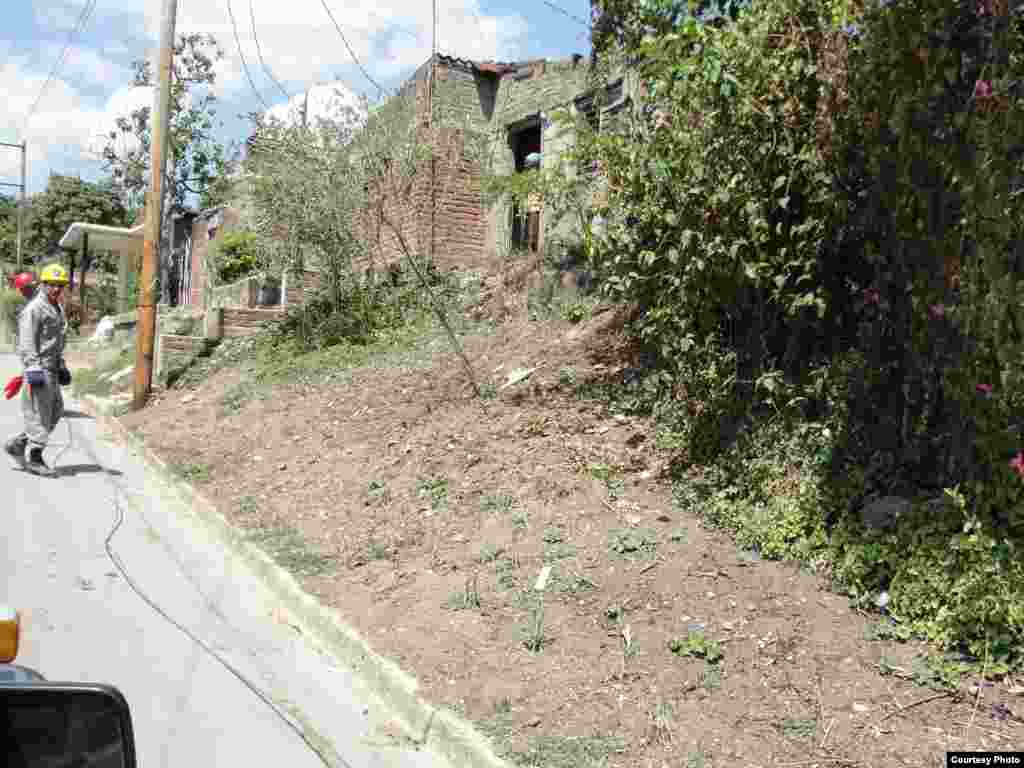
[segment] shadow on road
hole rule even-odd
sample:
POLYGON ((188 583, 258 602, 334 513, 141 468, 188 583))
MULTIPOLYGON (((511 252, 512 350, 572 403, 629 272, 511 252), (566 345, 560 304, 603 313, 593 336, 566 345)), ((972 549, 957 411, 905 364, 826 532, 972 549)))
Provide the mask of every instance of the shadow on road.
POLYGON ((91 420, 94 418, 92 416, 86 413, 80 411, 70 410, 65 410, 63 414, 63 418, 68 419, 87 419, 91 420))
POLYGON ((56 466, 56 471, 59 477, 72 476, 80 474, 99 473, 104 473, 110 476, 120 477, 124 474, 118 470, 108 469, 96 464, 78 464, 74 465, 56 466))

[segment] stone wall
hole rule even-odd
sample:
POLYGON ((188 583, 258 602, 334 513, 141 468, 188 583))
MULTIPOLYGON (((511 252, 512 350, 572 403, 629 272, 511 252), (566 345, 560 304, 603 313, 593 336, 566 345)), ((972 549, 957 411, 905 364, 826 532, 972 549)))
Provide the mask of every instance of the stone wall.
POLYGON ((165 334, 158 337, 158 351, 155 364, 154 376, 159 377, 162 373, 172 370, 175 366, 183 364, 193 357, 203 353, 208 349, 210 342, 203 337, 165 334))

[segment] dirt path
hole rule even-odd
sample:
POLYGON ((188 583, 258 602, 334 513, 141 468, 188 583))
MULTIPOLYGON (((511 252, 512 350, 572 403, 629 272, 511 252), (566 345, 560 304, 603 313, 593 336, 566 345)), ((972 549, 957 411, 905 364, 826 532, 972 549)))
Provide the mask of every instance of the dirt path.
POLYGON ((576 386, 612 373, 624 350, 608 312, 581 328, 562 322, 506 322, 493 334, 467 340, 478 370, 500 386, 512 370, 541 366, 527 380, 503 390, 483 409, 471 399, 453 355, 441 354, 426 367, 361 368, 348 382, 312 387, 284 386, 261 398, 238 370, 218 374, 193 391, 166 392, 150 409, 124 418, 155 450, 197 482, 235 524, 254 533, 277 559, 301 575, 307 589, 343 614, 375 647, 418 678, 425 697, 475 720, 517 764, 560 768, 572 766, 944 766, 947 749, 1019 749, 1024 743, 1024 699, 1010 693, 1011 682, 953 695, 923 686, 931 674, 920 660, 922 645, 867 638, 884 632, 878 617, 856 612, 818 576, 792 564, 758 561, 674 506, 650 422, 610 414, 600 402, 575 395, 576 386))

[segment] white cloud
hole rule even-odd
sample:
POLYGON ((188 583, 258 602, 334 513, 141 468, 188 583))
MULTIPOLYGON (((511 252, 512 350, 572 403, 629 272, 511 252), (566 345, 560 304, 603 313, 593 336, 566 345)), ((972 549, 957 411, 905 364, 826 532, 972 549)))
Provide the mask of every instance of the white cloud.
MULTIPOLYGON (((128 69, 103 56, 93 49, 73 45, 68 48, 60 73, 63 78, 69 81, 82 84, 115 86, 129 81, 130 74, 128 69)), ((49 62, 56 61, 63 51, 63 44, 51 43, 41 47, 43 61, 49 62)))
MULTIPOLYGON (((98 170, 97 153, 115 118, 138 106, 152 104, 151 91, 128 87, 129 73, 122 63, 128 56, 151 57, 159 29, 158 4, 126 0, 100 0, 86 34, 69 50, 66 65, 49 85, 26 131, 29 143, 30 193, 43 188, 50 167, 56 172, 75 171, 69 164, 98 170), (88 30, 124 28, 114 42, 99 49, 87 47, 88 30), (82 93, 94 93, 99 85, 108 95, 106 103, 89 103, 82 93)), ((376 88, 354 69, 352 58, 320 0, 231 0, 242 53, 262 98, 270 105, 284 105, 287 101, 261 65, 259 54, 290 95, 298 98, 311 83, 336 80, 343 74, 351 90, 376 98, 376 88), (250 2, 259 38, 259 50, 253 33, 250 2)), ((428 59, 431 47, 431 4, 418 0, 326 0, 355 54, 376 81, 384 83, 412 71, 428 59)), ((512 60, 524 55, 527 29, 526 20, 519 14, 496 16, 482 13, 479 0, 438 0, 438 51, 466 58, 512 60)), ((0 114, 0 141, 20 140, 24 120, 63 44, 65 32, 75 25, 80 7, 67 0, 35 0, 36 17, 46 28, 63 30, 52 42, 43 43, 36 63, 10 54, 0 57, 0 92, 5 94, 5 108, 0 114)), ((243 69, 228 11, 228 0, 178 0, 177 33, 212 33, 226 54, 217 67, 216 95, 239 111, 258 107, 243 69)), ((18 174, 18 152, 0 150, 0 176, 9 181, 18 174)))
MULTIPOLYGON (((321 0, 251 0, 238 0, 230 0, 236 26, 232 27, 227 0, 179 0, 177 33, 205 32, 214 35, 226 54, 218 89, 225 94, 251 89, 238 52, 239 47, 258 91, 271 104, 285 100, 261 64, 260 53, 274 77, 282 82, 293 84, 288 93, 301 91, 301 84, 333 79, 353 66, 352 58, 321 0), (253 34, 253 16, 258 38, 253 34), (235 43, 236 29, 240 46, 235 43)), ((430 4, 417 0, 327 0, 327 4, 356 56, 376 81, 387 80, 421 65, 430 55, 432 22, 430 4)), ((440 0, 438 7, 438 50, 469 58, 517 59, 525 47, 526 21, 521 15, 492 16, 481 12, 479 0, 440 0)), ((155 39, 160 25, 153 4, 147 4, 146 32, 155 39)), ((376 96, 376 88, 359 74, 353 74, 349 84, 355 89, 376 96)), ((122 3, 126 9, 138 7, 133 0, 107 0, 108 4, 122 3)))

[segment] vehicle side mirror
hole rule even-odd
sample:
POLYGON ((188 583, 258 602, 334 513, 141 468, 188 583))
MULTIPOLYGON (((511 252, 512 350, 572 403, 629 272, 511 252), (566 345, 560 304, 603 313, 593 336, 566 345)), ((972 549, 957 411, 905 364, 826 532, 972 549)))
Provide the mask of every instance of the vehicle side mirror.
POLYGON ((119 690, 109 685, 75 683, 28 682, 24 683, 0 683, 0 764, 13 768, 136 768, 133 728, 128 704, 119 690))

